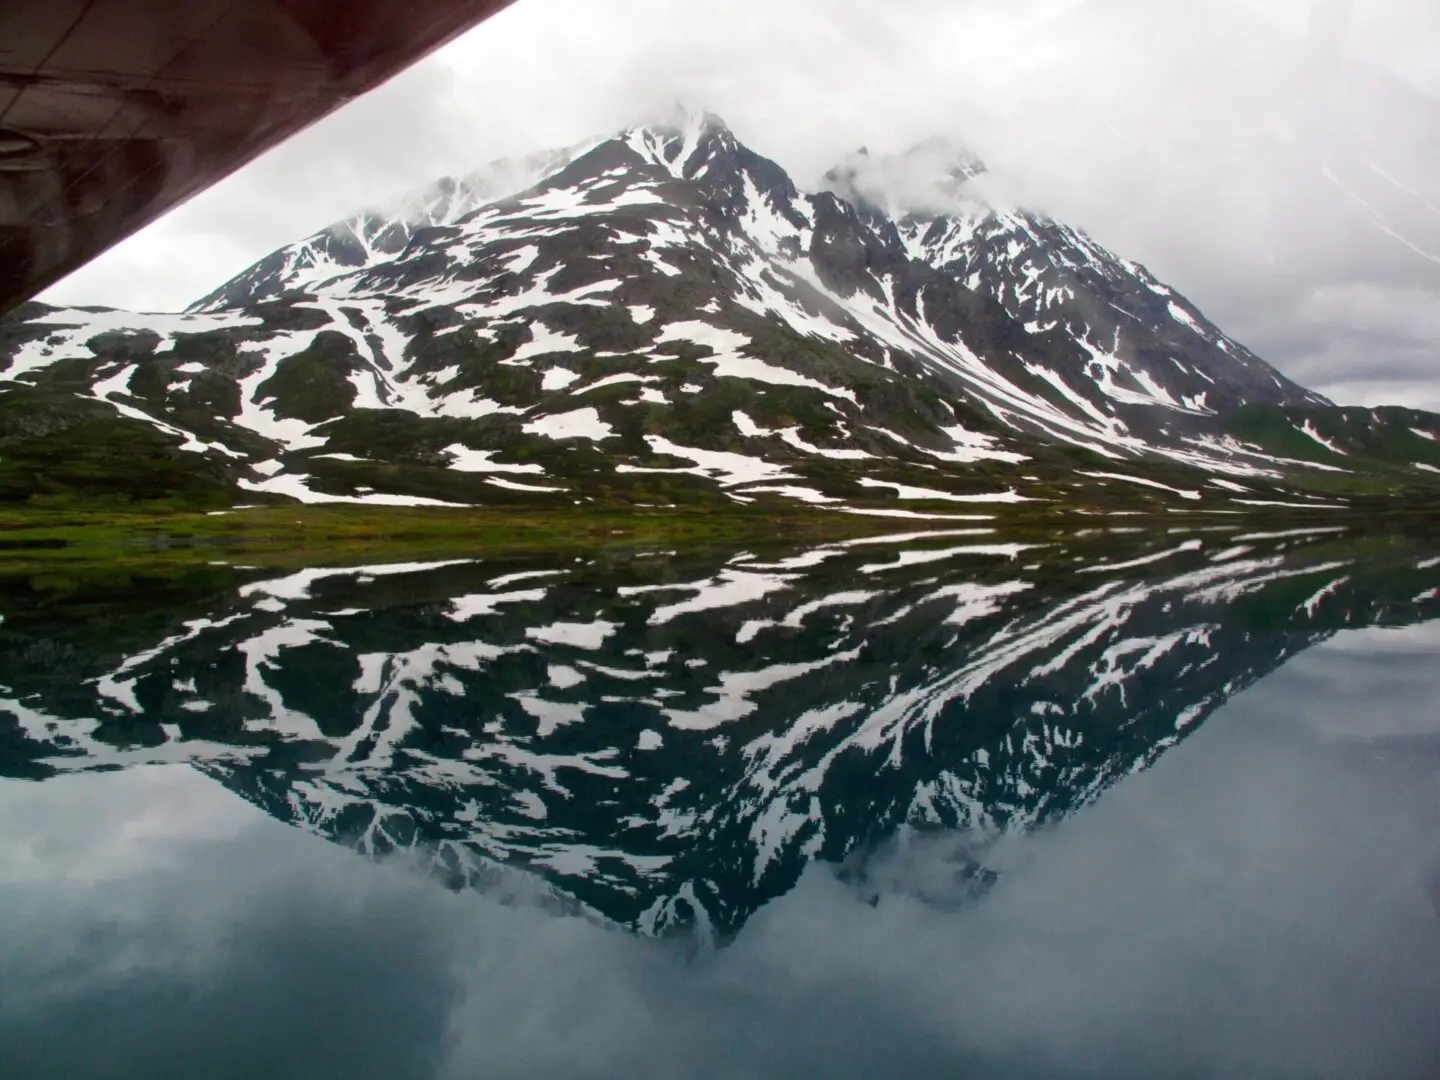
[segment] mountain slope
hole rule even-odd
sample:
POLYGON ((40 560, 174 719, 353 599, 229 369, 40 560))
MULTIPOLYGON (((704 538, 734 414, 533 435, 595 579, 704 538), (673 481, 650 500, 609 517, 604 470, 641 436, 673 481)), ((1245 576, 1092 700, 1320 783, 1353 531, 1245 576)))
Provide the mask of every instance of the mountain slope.
POLYGON ((882 219, 894 220, 910 255, 994 299, 1033 336, 1057 331, 1073 339, 1090 358, 1086 372, 1112 398, 1150 404, 1167 402, 1195 412, 1225 413, 1245 402, 1326 407, 1328 400, 1299 388, 1208 321, 1199 310, 1141 266, 1112 253, 1075 228, 1028 211, 992 205, 974 184, 988 172, 983 162, 969 152, 935 139, 893 159, 874 159, 863 150, 825 176, 831 190, 882 219))
MULTIPOLYGON (((892 216, 856 192, 803 194, 778 165, 751 152, 714 116, 688 113, 675 124, 630 130, 591 146, 437 188, 391 216, 362 215, 264 260, 178 317, 29 307, 0 328, 0 417, 43 406, 59 413, 103 402, 166 439, 171 462, 189 456, 237 497, 413 503, 787 500, 875 509, 1033 500, 1073 502, 1104 488, 1103 501, 1295 502, 1295 477, 1345 477, 1346 465, 1275 453, 1234 436, 1227 417, 1241 406, 1310 410, 1326 406, 1226 337, 1180 296, 1075 230, 1034 215, 976 206, 964 213, 892 216)), ((0 448, 0 493, 41 491, 54 450, 27 438, 0 448)), ((1440 421, 1422 416, 1406 422, 1423 466, 1440 421)), ((1404 463, 1393 482, 1424 489, 1430 474, 1404 463)))

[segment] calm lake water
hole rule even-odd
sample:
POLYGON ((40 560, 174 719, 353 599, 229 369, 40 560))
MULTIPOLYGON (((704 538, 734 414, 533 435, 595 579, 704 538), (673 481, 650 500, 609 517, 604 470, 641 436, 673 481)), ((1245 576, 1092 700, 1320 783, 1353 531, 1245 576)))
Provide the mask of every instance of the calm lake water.
POLYGON ((617 546, 587 556, 272 572, 220 565, 161 579, 0 575, 0 1075, 7 1077, 828 1077, 1432 1077, 1440 1075, 1440 620, 1440 543, 1316 529, 1232 527, 1096 530, 1014 539, 956 528, 798 550, 663 552, 617 546))

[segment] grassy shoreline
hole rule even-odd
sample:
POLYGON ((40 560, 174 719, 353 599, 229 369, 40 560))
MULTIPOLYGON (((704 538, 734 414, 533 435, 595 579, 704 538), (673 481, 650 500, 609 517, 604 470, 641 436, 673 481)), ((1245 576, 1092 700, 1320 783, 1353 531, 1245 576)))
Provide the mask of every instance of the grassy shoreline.
POLYGON ((1223 515, 1169 508, 1113 516, 1087 508, 1044 505, 905 508, 917 517, 878 517, 814 508, 766 507, 586 508, 573 510, 400 508, 339 505, 278 505, 216 512, 188 511, 0 509, 0 575, 87 565, 99 567, 178 566, 225 562, 276 568, 461 556, 500 556, 542 551, 580 553, 645 546, 784 545, 826 542, 868 535, 961 528, 988 528, 1011 535, 1038 536, 1103 525, 1164 528, 1284 523, 1293 527, 1323 523, 1366 529, 1418 528, 1440 536, 1440 513, 1433 507, 1358 508, 1345 512, 1260 509, 1253 513, 1223 515))
MULTIPOLYGON (((500 556, 542 551, 583 553, 615 547, 817 542, 889 531, 909 531, 947 523, 807 511, 787 512, 742 508, 720 511, 709 508, 576 510, 385 508, 329 505, 321 506, 270 506, 219 512, 124 512, 0 511, 0 574, 86 564, 114 566, 203 564, 221 560, 265 567, 401 560, 449 555, 500 556)), ((955 525, 985 525, 985 521, 955 521, 955 525)))

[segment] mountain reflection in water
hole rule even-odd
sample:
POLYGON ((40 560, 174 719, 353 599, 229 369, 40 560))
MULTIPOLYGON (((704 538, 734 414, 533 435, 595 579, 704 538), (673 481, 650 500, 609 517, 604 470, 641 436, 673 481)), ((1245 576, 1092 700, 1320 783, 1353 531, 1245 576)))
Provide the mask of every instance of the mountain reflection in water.
POLYGON ((1226 527, 1149 533, 1119 528, 1013 540, 970 528, 857 540, 805 551, 701 552, 598 551, 593 558, 315 569, 280 575, 220 567, 186 578, 77 586, 58 594, 41 582, 9 583, 0 633, 0 772, 22 778, 185 761, 276 818, 376 857, 403 850, 443 881, 654 935, 682 932, 723 943, 819 860, 871 901, 884 889, 869 866, 873 853, 924 842, 946 845, 941 869, 911 891, 941 909, 970 902, 996 880, 986 855, 1003 836, 1058 822, 1175 747, 1228 698, 1337 629, 1415 622, 1440 615, 1440 560, 1404 542, 1351 537, 1340 527, 1261 531, 1226 527))

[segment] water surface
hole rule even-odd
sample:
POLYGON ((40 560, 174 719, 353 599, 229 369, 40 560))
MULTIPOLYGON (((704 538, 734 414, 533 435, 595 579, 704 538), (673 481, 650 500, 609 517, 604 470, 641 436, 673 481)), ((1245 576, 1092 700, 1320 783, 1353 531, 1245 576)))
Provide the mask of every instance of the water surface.
POLYGON ((1440 623, 1440 550, 1401 537, 1240 527, 1103 529, 1012 538, 955 529, 797 551, 597 551, 590 558, 263 571, 221 566, 166 579, 0 578, 0 787, 0 1056, 13 1076, 1431 1076, 1440 1062, 1440 623))

